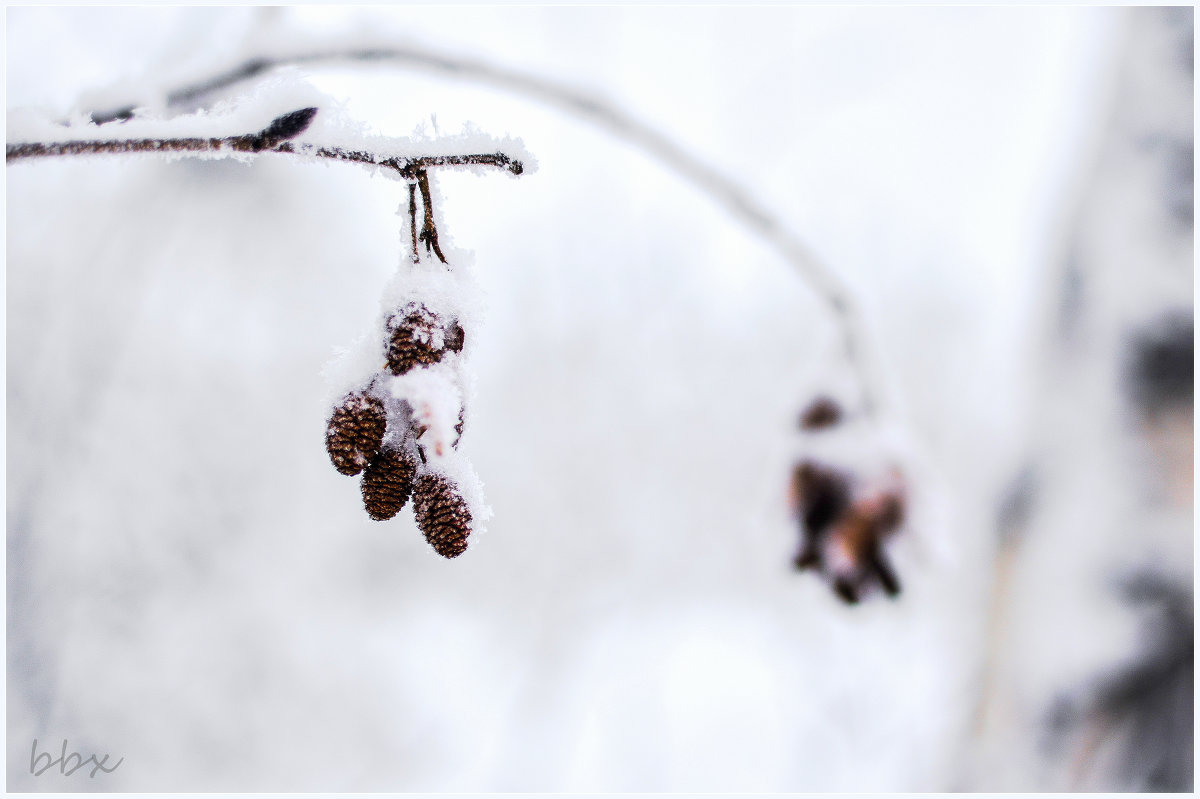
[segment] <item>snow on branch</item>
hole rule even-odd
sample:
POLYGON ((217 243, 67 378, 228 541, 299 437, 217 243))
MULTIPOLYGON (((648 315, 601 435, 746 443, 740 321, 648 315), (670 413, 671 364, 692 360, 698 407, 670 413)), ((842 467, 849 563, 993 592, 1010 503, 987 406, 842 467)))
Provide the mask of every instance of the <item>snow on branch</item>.
POLYGON ((470 128, 457 135, 439 136, 434 140, 389 138, 365 134, 336 112, 319 114, 324 123, 317 125, 319 105, 333 104, 301 84, 276 81, 250 96, 241 98, 236 104, 222 103, 211 112, 201 110, 191 115, 157 120, 142 110, 125 115, 122 125, 99 125, 92 121, 62 124, 20 111, 9 114, 5 162, 60 156, 156 154, 170 158, 187 156, 245 159, 268 153, 329 161, 357 163, 409 183, 413 262, 418 260, 418 241, 446 264, 438 236, 428 175, 429 169, 449 167, 496 168, 518 176, 536 165, 519 140, 493 138, 470 128), (425 215, 419 235, 416 227, 415 194, 419 187, 425 215), (265 127, 258 127, 267 113, 277 114, 265 127), (252 132, 228 132, 249 127, 252 132), (64 133, 83 135, 62 139, 64 133))
POLYGON ((100 139, 6 144, 6 162, 27 158, 95 154, 164 153, 259 153, 266 152, 292 154, 359 163, 395 171, 401 178, 421 182, 424 199, 429 203, 426 172, 428 168, 446 166, 491 166, 505 169, 517 176, 524 171, 523 162, 502 152, 412 156, 392 155, 364 150, 291 141, 307 129, 319 110, 315 106, 282 114, 260 131, 239 135, 219 137, 100 139))

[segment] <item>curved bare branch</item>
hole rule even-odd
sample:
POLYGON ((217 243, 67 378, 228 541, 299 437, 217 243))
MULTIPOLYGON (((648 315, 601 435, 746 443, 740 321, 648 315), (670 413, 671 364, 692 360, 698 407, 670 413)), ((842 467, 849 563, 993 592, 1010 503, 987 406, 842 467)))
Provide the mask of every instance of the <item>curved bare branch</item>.
MULTIPOLYGON (((839 327, 845 356, 859 383, 863 415, 875 421, 884 396, 872 352, 851 291, 839 276, 820 262, 807 246, 789 230, 777 216, 747 190, 706 161, 691 154, 667 136, 615 106, 567 84, 473 58, 453 56, 409 46, 394 46, 318 51, 252 58, 226 71, 169 92, 166 98, 168 107, 191 106, 237 83, 255 78, 279 66, 347 62, 379 64, 421 69, 490 85, 533 98, 582 117, 652 155, 717 202, 782 256, 802 277, 827 306, 839 327)), ((92 114, 97 123, 130 118, 132 106, 92 114)))

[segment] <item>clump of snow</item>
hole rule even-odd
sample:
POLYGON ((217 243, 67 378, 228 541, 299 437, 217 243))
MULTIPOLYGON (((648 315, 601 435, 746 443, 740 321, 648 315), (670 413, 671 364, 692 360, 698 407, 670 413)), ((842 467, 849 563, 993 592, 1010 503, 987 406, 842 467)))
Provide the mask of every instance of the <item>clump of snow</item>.
POLYGON ((451 451, 448 456, 432 460, 424 466, 425 471, 447 477, 457 486, 460 495, 467 505, 471 513, 471 540, 475 542, 481 534, 486 533, 486 522, 493 517, 493 510, 486 501, 483 484, 470 461, 457 451, 451 451))
MULTIPOLYGON (((440 263, 436 257, 421 251, 422 260, 418 263, 410 263, 407 251, 402 256, 399 268, 382 292, 380 326, 385 326, 388 318, 409 303, 417 303, 445 319, 457 319, 467 333, 463 352, 469 351, 472 345, 471 329, 477 327, 482 315, 482 297, 474 276, 470 253, 443 247, 450 265, 440 263)), ((435 208, 439 206, 435 197, 435 208)))
POLYGON ((327 390, 325 395, 326 404, 331 406, 351 391, 365 387, 370 378, 364 379, 364 375, 373 375, 384 363, 383 346, 379 337, 372 331, 365 331, 346 347, 336 349, 334 357, 327 362, 320 372, 327 390))
MULTIPOLYGON (((303 108, 315 107, 320 110, 303 137, 353 137, 361 132, 362 126, 349 119, 341 110, 339 103, 300 78, 296 69, 286 69, 260 84, 252 91, 187 115, 172 117, 147 108, 136 108, 129 120, 98 125, 83 114, 75 114, 65 124, 44 112, 30 109, 14 109, 7 114, 6 135, 7 143, 81 141, 115 141, 140 139, 218 138, 258 133, 279 116, 303 108)), ((207 157, 227 157, 231 153, 210 153, 207 157)))
POLYGON ((433 462, 449 456, 458 436, 455 427, 458 423, 459 413, 463 406, 461 390, 454 375, 435 367, 417 367, 406 374, 388 378, 388 391, 393 398, 406 401, 412 409, 412 422, 420 434, 415 437, 420 444, 427 460, 433 462))

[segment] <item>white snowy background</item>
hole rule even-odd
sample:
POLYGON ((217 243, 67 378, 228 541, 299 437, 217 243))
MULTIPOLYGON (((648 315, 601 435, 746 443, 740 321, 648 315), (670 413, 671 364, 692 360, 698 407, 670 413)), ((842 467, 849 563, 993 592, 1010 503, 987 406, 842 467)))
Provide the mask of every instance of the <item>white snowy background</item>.
MULTIPOLYGON (((488 309, 472 336, 476 384, 462 447, 482 479, 495 516, 462 557, 444 562, 425 543, 407 511, 386 524, 366 518, 355 481, 336 474, 325 456, 326 364, 377 318, 380 293, 407 253, 406 187, 357 167, 266 156, 256 160, 44 159, 7 166, 8 787, 23 790, 930 790, 1040 785, 1036 757, 979 759, 974 732, 983 692, 997 501, 1027 454, 1045 312, 1054 302, 1057 248, 1102 121, 1127 12, 1105 8, 447 8, 353 9, 7 9, 7 105, 61 118, 214 73, 256 43, 372 35, 555 78, 620 106, 749 189, 854 289, 883 366, 900 430, 922 463, 921 506, 893 550, 905 593, 847 608, 815 576, 790 569, 798 532, 786 504, 790 470, 803 449, 795 419, 814 394, 848 385, 830 314, 794 270, 722 208, 646 153, 570 113, 497 88, 389 66, 315 65, 289 70, 380 136, 457 134, 465 123, 523 140, 539 168, 526 176, 436 171, 443 239, 472 252, 488 309), (113 775, 28 774, 32 739, 126 759, 113 775)), ((1078 660, 1098 667, 1131 651, 1132 622, 1117 613, 1076 642, 1078 660)), ((1036 718, 1020 717, 1011 737, 1033 746, 1036 718)))

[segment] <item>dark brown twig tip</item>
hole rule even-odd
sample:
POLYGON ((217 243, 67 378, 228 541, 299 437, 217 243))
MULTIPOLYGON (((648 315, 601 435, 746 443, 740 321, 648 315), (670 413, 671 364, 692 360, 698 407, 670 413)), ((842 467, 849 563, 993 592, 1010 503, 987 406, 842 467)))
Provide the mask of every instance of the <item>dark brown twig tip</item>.
POLYGON ((818 397, 803 411, 800 421, 800 428, 807 431, 821 430, 837 425, 842 420, 842 409, 834 400, 828 397, 818 397))
POLYGON ((460 408, 458 416, 458 421, 454 428, 456 433, 456 437, 452 443, 452 448, 457 448, 461 440, 465 427, 465 408, 460 408))
POLYGON ((273 120, 260 134, 267 141, 274 143, 293 138, 304 132, 310 125, 318 110, 314 107, 309 107, 282 115, 273 120))
POLYGON ((815 569, 820 567, 822 563, 822 559, 819 552, 809 543, 797 554, 793 561, 793 567, 798 571, 802 571, 808 569, 815 569))
POLYGON ((854 605, 859 603, 858 589, 848 580, 840 578, 834 581, 833 588, 837 596, 847 604, 854 605))
POLYGON ((428 175, 425 169, 417 169, 416 174, 417 184, 420 191, 424 208, 424 224, 419 237, 421 241, 425 243, 427 252, 431 250, 443 264, 448 263, 439 245, 428 175))
POLYGON ((508 170, 515 175, 521 175, 524 170, 523 163, 518 160, 513 160, 508 166, 508 170))

